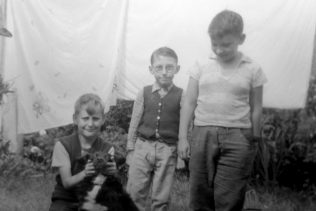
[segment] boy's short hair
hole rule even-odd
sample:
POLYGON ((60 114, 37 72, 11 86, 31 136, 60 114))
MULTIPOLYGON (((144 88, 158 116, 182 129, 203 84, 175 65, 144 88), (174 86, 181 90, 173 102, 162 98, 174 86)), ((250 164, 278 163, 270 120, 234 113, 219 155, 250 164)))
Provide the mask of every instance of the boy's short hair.
POLYGON ((214 37, 221 37, 228 34, 239 35, 243 34, 243 20, 241 16, 237 13, 233 11, 229 10, 223 10, 223 11, 217 14, 212 20, 208 28, 208 33, 211 38, 214 37))
POLYGON ((168 47, 161 47, 157 49, 152 53, 150 60, 151 64, 155 63, 154 62, 155 57, 160 56, 172 57, 173 58, 176 60, 176 64, 178 61, 178 57, 175 51, 172 49, 168 47))
POLYGON ((77 100, 74 107, 74 116, 77 116, 80 112, 82 108, 84 105, 88 105, 88 108, 87 106, 86 110, 89 115, 92 115, 99 111, 99 108, 102 112, 102 114, 104 114, 105 106, 102 100, 98 95, 92 93, 88 93, 80 96, 77 100))

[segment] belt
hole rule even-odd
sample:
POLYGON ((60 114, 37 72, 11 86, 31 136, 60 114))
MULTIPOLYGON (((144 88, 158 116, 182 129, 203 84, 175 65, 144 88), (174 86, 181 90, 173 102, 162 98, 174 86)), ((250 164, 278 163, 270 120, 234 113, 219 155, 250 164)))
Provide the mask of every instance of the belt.
POLYGON ((174 145, 176 144, 171 144, 167 142, 161 138, 146 138, 140 135, 138 136, 139 140, 140 140, 144 142, 146 141, 153 142, 157 142, 155 141, 162 143, 164 143, 170 146, 174 145))
POLYGON ((142 141, 152 141, 165 142, 163 139, 159 138, 147 138, 140 135, 137 137, 142 141))

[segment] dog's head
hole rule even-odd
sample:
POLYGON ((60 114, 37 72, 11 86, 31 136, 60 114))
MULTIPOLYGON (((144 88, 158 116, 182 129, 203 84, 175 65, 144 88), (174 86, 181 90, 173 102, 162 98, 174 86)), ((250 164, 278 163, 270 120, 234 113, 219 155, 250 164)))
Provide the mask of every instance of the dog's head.
POLYGON ((105 152, 96 152, 94 153, 89 153, 76 159, 74 165, 74 170, 75 172, 79 172, 83 170, 88 162, 92 162, 94 166, 96 174, 98 174, 100 173, 104 175, 107 175, 107 162, 112 161, 112 159, 111 155, 105 152))

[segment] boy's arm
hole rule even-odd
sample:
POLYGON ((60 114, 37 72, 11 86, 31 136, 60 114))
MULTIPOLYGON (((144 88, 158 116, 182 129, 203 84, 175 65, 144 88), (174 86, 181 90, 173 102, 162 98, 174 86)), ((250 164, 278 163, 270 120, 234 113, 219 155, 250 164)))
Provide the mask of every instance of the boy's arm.
POLYGON ((262 105, 263 90, 263 86, 259 86, 251 89, 250 96, 250 100, 251 116, 252 128, 253 136, 254 138, 261 137, 261 125, 262 105))
POLYGON ((144 101, 143 90, 141 90, 138 94, 134 102, 133 108, 132 115, 129 128, 127 139, 127 152, 128 152, 126 161, 128 165, 129 163, 130 165, 130 160, 132 156, 134 149, 135 144, 137 137, 137 130, 141 119, 143 114, 144 108, 144 101))
POLYGON ((92 162, 87 164, 86 163, 85 169, 77 174, 75 175, 71 175, 71 167, 70 165, 66 165, 59 167, 59 173, 61 177, 62 183, 65 189, 70 188, 74 186, 84 179, 85 177, 94 173, 94 167, 92 162))
POLYGON ((185 159, 189 158, 190 150, 189 144, 187 139, 188 133, 188 128, 193 115, 194 111, 196 107, 198 94, 198 81, 190 77, 188 84, 187 90, 186 91, 186 95, 183 104, 181 108, 180 115, 179 135, 178 150, 178 154, 180 158, 185 159))
POLYGON ((63 145, 59 142, 56 142, 53 153, 52 160, 52 167, 54 168, 58 168, 59 174, 60 174, 63 186, 67 189, 75 185, 85 178, 85 176, 89 174, 94 173, 94 168, 92 163, 90 163, 85 166, 85 170, 84 170, 77 174, 72 176, 71 171, 71 165, 69 156, 66 150, 63 145))

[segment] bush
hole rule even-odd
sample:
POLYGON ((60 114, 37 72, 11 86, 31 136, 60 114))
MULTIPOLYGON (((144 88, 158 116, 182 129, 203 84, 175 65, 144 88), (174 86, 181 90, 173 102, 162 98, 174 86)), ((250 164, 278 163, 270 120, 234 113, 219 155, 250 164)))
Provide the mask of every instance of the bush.
POLYGON ((0 138, 0 177, 3 178, 13 178, 18 177, 23 178, 36 175, 38 174, 38 172, 31 161, 20 156, 17 156, 9 151, 9 141, 3 140, 5 139, 0 138))
POLYGON ((128 132, 129 124, 130 123, 133 106, 133 101, 127 100, 117 100, 117 104, 115 106, 111 106, 109 111, 108 111, 106 115, 106 119, 103 130, 104 129, 109 128, 109 127, 116 128, 120 128, 124 130, 126 134, 128 132))
POLYGON ((290 188, 297 191, 304 191, 315 195, 316 179, 316 174, 314 170, 316 167, 316 132, 315 128, 316 110, 316 78, 312 76, 310 84, 307 101, 307 105, 305 109, 286 110, 276 109, 264 109, 262 134, 263 140, 259 145, 258 153, 255 162, 252 178, 252 184, 259 185, 269 188, 274 188, 276 185, 290 188))
POLYGON ((64 136, 69 135, 73 132, 74 128, 72 124, 64 126, 41 131, 37 133, 25 134, 23 144, 24 142, 23 157, 26 159, 30 160, 34 168, 38 171, 44 174, 50 172, 52 154, 56 138, 64 136))
POLYGON ((3 99, 3 97, 9 93, 10 93, 14 92, 11 89, 11 85, 13 85, 7 82, 3 81, 3 78, 1 74, 0 75, 0 104, 2 103, 3 99))

